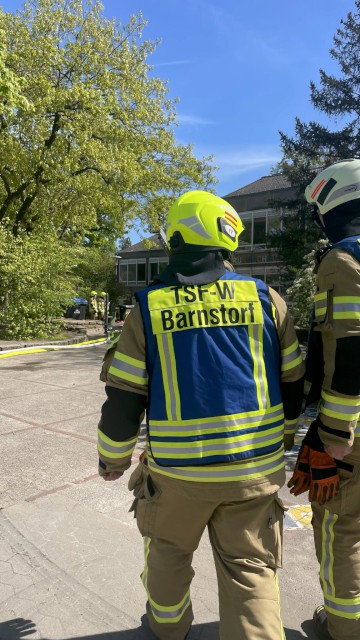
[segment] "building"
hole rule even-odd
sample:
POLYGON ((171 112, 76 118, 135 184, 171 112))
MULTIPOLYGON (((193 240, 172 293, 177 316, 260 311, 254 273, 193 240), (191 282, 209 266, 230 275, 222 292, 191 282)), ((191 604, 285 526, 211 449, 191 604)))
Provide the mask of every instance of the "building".
MULTIPOLYGON (((245 186, 222 197, 231 204, 240 215, 245 226, 245 230, 240 237, 239 247, 233 255, 233 264, 237 272, 261 279, 280 292, 280 275, 282 264, 275 250, 267 248, 265 237, 281 227, 281 210, 273 208, 272 203, 289 200, 294 197, 294 192, 287 178, 280 174, 263 177, 245 186)), ((160 241, 156 234, 146 240, 138 243, 120 252, 117 258, 117 278, 124 286, 124 303, 133 303, 133 295, 135 291, 148 285, 159 272, 167 265, 168 259, 160 241), (152 246, 147 248, 149 241, 152 246)))

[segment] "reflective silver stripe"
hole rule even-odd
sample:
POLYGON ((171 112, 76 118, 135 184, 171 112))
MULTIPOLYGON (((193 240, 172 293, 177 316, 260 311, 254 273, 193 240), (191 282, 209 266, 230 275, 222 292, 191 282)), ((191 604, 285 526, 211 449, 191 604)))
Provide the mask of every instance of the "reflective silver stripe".
POLYGON ((111 439, 104 439, 100 431, 99 430, 98 437, 98 445, 101 450, 108 453, 118 455, 123 454, 132 450, 136 444, 137 438, 133 438, 132 440, 125 443, 117 443, 114 441, 108 441, 111 439))
POLYGON ((320 572, 322 577, 324 596, 329 595, 334 592, 331 572, 333 559, 332 548, 332 528, 336 521, 337 517, 335 514, 331 514, 327 509, 325 509, 322 527, 322 535, 324 539, 323 555, 320 572))
POLYGON ((296 360, 298 360, 299 356, 302 358, 300 348, 298 345, 292 352, 285 356, 282 356, 281 361, 282 366, 288 365, 296 360))
POLYGON ((331 402, 324 400, 322 400, 321 405, 321 410, 325 409, 335 411, 339 413, 345 414, 352 415, 359 412, 359 407, 360 406, 356 405, 352 407, 347 405, 343 405, 331 402))
POLYGON ((150 607, 155 618, 159 623, 175 623, 179 621, 190 604, 190 592, 188 591, 180 603, 175 605, 165 606, 160 605, 152 599, 148 586, 148 563, 150 552, 151 538, 144 535, 144 547, 145 565, 141 577, 143 583, 147 593, 150 607))
POLYGON ((110 365, 118 370, 144 379, 148 379, 148 376, 145 361, 143 366, 137 366, 133 364, 123 360, 120 356, 121 354, 116 353, 110 365))
MULTIPOLYGON (((325 596, 324 597, 324 601, 326 608, 331 610, 331 611, 335 616, 338 611, 341 618, 341 614, 348 614, 342 617, 358 619, 360 616, 360 604, 347 604, 336 602, 332 600, 325 596)), ((348 600, 351 602, 351 599, 348 600)))
POLYGON ((174 380, 171 363, 168 341, 171 337, 164 333, 157 335, 158 346, 163 355, 163 359, 161 359, 162 369, 164 364, 165 370, 162 370, 163 381, 164 389, 168 391, 170 401, 168 409, 168 419, 173 420, 177 420, 176 403, 176 394, 174 384, 174 380))
POLYGON ((262 325, 253 325, 253 332, 255 352, 254 355, 257 361, 258 367, 258 381, 260 388, 260 394, 262 405, 260 408, 267 409, 267 384, 265 366, 263 358, 263 329, 262 325))
POLYGON ((201 224, 200 224, 199 220, 196 216, 192 216, 190 217, 181 219, 179 222, 192 229, 196 233, 201 236, 208 239, 212 237, 211 235, 207 234, 205 230, 201 224))
POLYGON ((178 425, 170 424, 166 421, 150 420, 149 424, 153 433, 163 435, 165 431, 170 433, 175 432, 181 432, 181 434, 192 431, 201 431, 203 433, 211 432, 212 429, 228 429, 231 427, 251 426, 253 425, 258 426, 267 421, 271 422, 283 418, 283 407, 278 405, 276 408, 261 413, 251 414, 253 413, 243 414, 239 414, 239 417, 232 417, 221 421, 218 416, 208 420, 206 419, 191 423, 187 420, 181 421, 178 425))
POLYGON ((259 458, 250 462, 239 464, 213 465, 208 465, 201 467, 168 467, 157 465, 152 458, 150 451, 148 451, 148 458, 149 468, 156 473, 184 480, 206 482, 239 481, 248 478, 255 478, 270 474, 280 469, 284 468, 284 450, 281 446, 278 451, 270 456, 263 456, 263 461, 259 458))
POLYGON ((226 452, 231 450, 236 451, 244 448, 249 449, 253 449, 256 444, 277 440, 281 442, 283 435, 283 429, 282 426, 275 430, 275 432, 270 434, 266 432, 263 436, 259 437, 255 436, 240 440, 231 440, 230 435, 228 439, 221 439, 221 442, 210 444, 206 444, 209 440, 196 441, 196 446, 191 447, 188 442, 182 444, 181 442, 163 443, 166 446, 159 446, 158 442, 151 440, 151 447, 153 452, 159 455, 167 453, 171 454, 175 457, 180 454, 196 454, 196 453, 216 451, 226 452))
POLYGON ((360 302, 358 303, 338 303, 334 302, 333 307, 333 312, 343 312, 354 311, 358 313, 360 313, 360 302))
POLYGON ((149 596, 149 603, 153 614, 159 623, 165 622, 169 623, 173 622, 177 622, 182 616, 190 604, 190 593, 188 592, 182 604, 175 609, 169 607, 165 607, 159 608, 160 606, 155 604, 153 600, 149 596))

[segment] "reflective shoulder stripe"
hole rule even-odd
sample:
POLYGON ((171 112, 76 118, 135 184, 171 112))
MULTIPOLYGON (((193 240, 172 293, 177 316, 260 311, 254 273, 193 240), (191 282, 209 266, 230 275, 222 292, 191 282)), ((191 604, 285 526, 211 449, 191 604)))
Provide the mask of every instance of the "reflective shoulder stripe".
POLYGON ((145 362, 136 359, 119 352, 115 352, 113 359, 109 368, 109 373, 118 378, 128 381, 134 382, 140 385, 148 385, 148 376, 145 362))

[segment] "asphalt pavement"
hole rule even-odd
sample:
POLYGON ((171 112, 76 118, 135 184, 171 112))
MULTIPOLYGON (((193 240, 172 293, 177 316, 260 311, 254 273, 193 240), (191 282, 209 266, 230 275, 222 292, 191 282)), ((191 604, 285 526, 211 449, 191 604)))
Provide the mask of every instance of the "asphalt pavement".
MULTIPOLYGON (((0 477, 0 640, 85 638, 91 640, 154 640, 144 617, 146 597, 140 577, 143 566, 143 545, 130 510, 132 495, 127 489, 128 471, 120 481, 106 484, 97 474, 96 432, 101 406, 105 398, 104 385, 99 380, 101 361, 106 347, 102 345, 37 353, 27 353, 0 359, 0 432, 1 454, 0 477)), ((289 509, 285 518, 284 568, 279 572, 282 614, 287 640, 315 639, 311 623, 313 610, 322 600, 318 579, 318 570, 312 539, 310 505, 302 498, 296 502, 285 487, 280 494, 289 509)), ((216 576, 209 542, 205 535, 194 557, 195 576, 191 590, 195 619, 189 640, 218 640, 218 612, 216 576)), ((145 440, 141 436, 133 460, 135 465, 145 440)), ((288 455, 288 468, 293 465, 294 455, 288 455)))

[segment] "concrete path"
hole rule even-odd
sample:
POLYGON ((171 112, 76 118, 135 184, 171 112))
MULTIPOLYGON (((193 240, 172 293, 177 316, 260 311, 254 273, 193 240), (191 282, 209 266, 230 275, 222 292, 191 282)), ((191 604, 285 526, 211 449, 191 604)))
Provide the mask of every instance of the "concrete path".
MULTIPOLYGON (((142 541, 129 509, 133 497, 127 490, 128 472, 120 482, 106 483, 97 476, 96 430, 101 406, 105 396, 99 373, 105 346, 101 345, 89 348, 21 355, 0 360, 0 640, 19 640, 23 638, 117 640, 153 640, 144 615, 146 597, 139 577, 143 564, 142 541)), ((310 622, 315 605, 322 601, 310 526, 310 506, 303 500, 297 505, 285 488, 281 497, 290 508, 285 520, 284 570, 280 572, 283 617, 287 640, 315 639, 310 622)), ((191 640, 218 640, 217 584, 209 542, 205 537, 194 557, 195 576, 192 587, 195 621, 190 636, 191 640)), ((144 443, 141 439, 134 457, 134 464, 144 443)))

